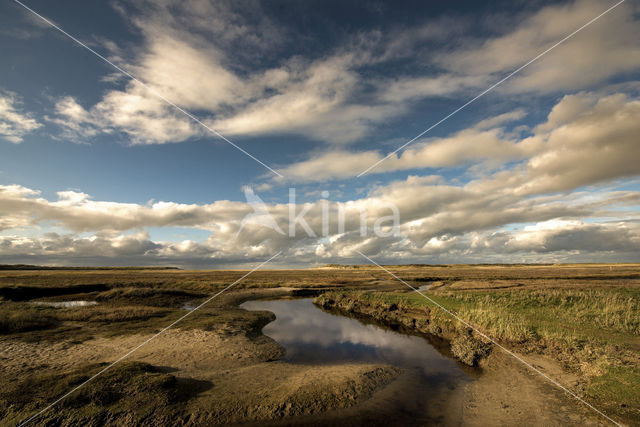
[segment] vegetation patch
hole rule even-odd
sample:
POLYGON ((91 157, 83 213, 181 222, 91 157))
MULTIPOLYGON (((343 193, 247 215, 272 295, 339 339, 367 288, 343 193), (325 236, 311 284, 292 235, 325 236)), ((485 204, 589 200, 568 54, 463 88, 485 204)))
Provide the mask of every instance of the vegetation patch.
POLYGON ((3 304, 0 308, 0 334, 4 335, 52 328, 56 327, 58 323, 55 318, 44 314, 37 310, 26 310, 15 311, 6 309, 6 305, 3 304))
POLYGON ((454 338, 451 342, 451 350, 454 356, 463 363, 470 366, 476 366, 480 360, 488 356, 491 351, 491 345, 480 340, 474 337, 469 329, 468 333, 463 333, 454 338))
POLYGON ((68 286, 26 286, 20 285, 0 286, 0 297, 8 300, 19 301, 24 301, 37 298, 76 294, 103 291, 109 288, 103 284, 75 284, 68 286))
POLYGON ((640 367, 622 366, 609 366, 603 375, 593 378, 586 392, 591 396, 604 399, 609 405, 616 404, 615 410, 635 417, 640 419, 640 367))
POLYGON ((133 287, 132 286, 115 288, 97 294, 96 300, 106 302, 124 302, 142 305, 164 307, 179 307, 188 301, 203 298, 207 295, 200 293, 195 293, 177 289, 157 288, 142 286, 144 287, 133 287))
POLYGON ((635 418, 639 416, 640 364, 640 287, 606 287, 583 290, 577 289, 516 289, 457 291, 441 290, 427 291, 428 298, 413 292, 327 292, 314 301, 325 308, 336 308, 347 313, 367 316, 389 324, 399 324, 416 331, 440 336, 450 341, 452 354, 464 364, 474 365, 489 353, 489 348, 480 337, 469 333, 468 328, 435 304, 439 304, 493 338, 521 352, 543 354, 553 357, 567 370, 578 374, 581 381, 579 388, 587 396, 623 416, 633 410, 635 418))
POLYGON ((62 321, 70 321, 91 322, 104 323, 123 322, 145 320, 155 317, 164 317, 173 311, 156 307, 138 306, 93 306, 91 307, 65 308, 61 309, 53 309, 55 318, 62 321))

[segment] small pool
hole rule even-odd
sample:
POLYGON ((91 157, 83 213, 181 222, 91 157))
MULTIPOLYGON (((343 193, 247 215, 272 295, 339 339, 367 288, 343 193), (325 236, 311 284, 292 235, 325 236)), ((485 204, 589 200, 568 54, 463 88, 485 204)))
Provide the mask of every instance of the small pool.
POLYGON ((317 364, 347 362, 382 363, 404 368, 417 368, 427 377, 437 377, 439 381, 445 380, 454 383, 470 378, 454 360, 441 354, 429 341, 419 336, 408 335, 372 324, 366 324, 356 319, 328 313, 315 306, 311 298, 262 301, 250 301, 243 303, 241 307, 248 310, 264 310, 274 312, 277 319, 264 327, 263 333, 281 344, 287 350, 283 360, 294 363, 310 363, 317 364))
POLYGON ((71 301, 53 302, 37 301, 31 303, 35 305, 40 305, 54 307, 62 308, 79 307, 83 307, 97 305, 97 301, 71 301))

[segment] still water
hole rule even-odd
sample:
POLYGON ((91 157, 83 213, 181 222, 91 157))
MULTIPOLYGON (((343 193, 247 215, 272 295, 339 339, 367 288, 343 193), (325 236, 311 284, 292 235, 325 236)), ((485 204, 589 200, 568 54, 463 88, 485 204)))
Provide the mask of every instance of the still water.
POLYGON ((31 303, 35 305, 40 305, 54 307, 68 308, 75 307, 83 307, 97 305, 97 301, 72 301, 50 302, 36 301, 31 303))
POLYGON ((289 299, 262 301, 250 301, 243 303, 241 307, 248 310, 264 310, 274 312, 277 319, 264 327, 263 333, 276 341, 285 348, 286 354, 283 360, 292 363, 319 364, 349 362, 372 363, 382 363, 404 368, 413 368, 422 373, 421 377, 451 384, 468 381, 469 377, 456 362, 440 353, 431 343, 422 337, 404 334, 372 324, 366 324, 356 319, 327 313, 314 305, 311 298, 305 299, 289 299))

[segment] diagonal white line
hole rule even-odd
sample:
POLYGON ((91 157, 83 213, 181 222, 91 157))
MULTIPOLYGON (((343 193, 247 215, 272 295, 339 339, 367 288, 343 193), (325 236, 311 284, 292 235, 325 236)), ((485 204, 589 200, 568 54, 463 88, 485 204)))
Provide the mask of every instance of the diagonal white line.
POLYGON ((42 414, 50 409, 58 403, 78 390, 135 352, 139 349, 165 332, 181 321, 201 308, 220 295, 269 262, 282 253, 282 251, 279 251, 269 259, 263 262, 229 285, 217 293, 210 297, 202 303, 161 330, 125 354, 115 361, 108 365, 85 381, 63 395, 43 409, 18 425, 21 427, 27 424, 42 414))
POLYGON ((179 106, 141 81, 131 74, 106 58, 46 18, 27 6, 19 0, 12 0, 34 15, 90 52, 107 63, 120 72, 142 86, 152 94, 162 100, 169 105, 173 107, 213 134, 217 136, 231 145, 252 159, 260 164, 279 177, 284 177, 279 173, 236 144, 215 130, 204 123, 191 113, 179 106))
POLYGON ((357 175, 358 178, 364 175, 381 163, 421 137, 442 123, 498 86, 540 58, 584 29, 627 0, 622 0, 617 3, 577 29, 523 65, 467 102, 437 122, 398 148, 357 175))
POLYGON ((387 269, 356 249, 356 252, 373 264, 377 266, 399 281, 407 286, 419 294, 445 312, 466 326, 470 328, 484 338, 490 341, 507 354, 513 357, 530 369, 542 376, 550 382, 580 402, 596 412, 603 417, 615 425, 622 427, 623 426, 578 396, 567 388, 532 365, 524 360, 513 352, 500 344, 471 324, 458 316, 454 313, 417 289, 409 284, 387 269))

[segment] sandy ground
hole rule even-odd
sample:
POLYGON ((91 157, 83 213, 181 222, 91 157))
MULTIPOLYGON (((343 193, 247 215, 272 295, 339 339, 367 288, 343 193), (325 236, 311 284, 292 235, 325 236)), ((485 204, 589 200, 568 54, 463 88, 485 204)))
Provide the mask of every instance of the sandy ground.
MULTIPOLYGON (((248 336, 236 324, 211 331, 195 329, 168 329, 126 359, 150 363, 181 380, 196 380, 210 384, 195 397, 184 403, 184 413, 175 420, 176 424, 199 425, 259 422, 301 416, 314 416, 327 411, 354 406, 368 399, 400 374, 399 370, 390 366, 367 364, 351 364, 316 366, 294 365, 278 361, 284 350, 274 341, 264 335, 248 336)), ((33 375, 66 371, 93 363, 112 362, 154 335, 153 334, 99 337, 79 343, 63 342, 25 342, 5 337, 0 342, 0 360, 3 376, 17 378, 33 375)), ((13 425, 10 420, 4 420, 1 424, 13 425)), ((286 294, 286 290, 276 294, 286 294)))

